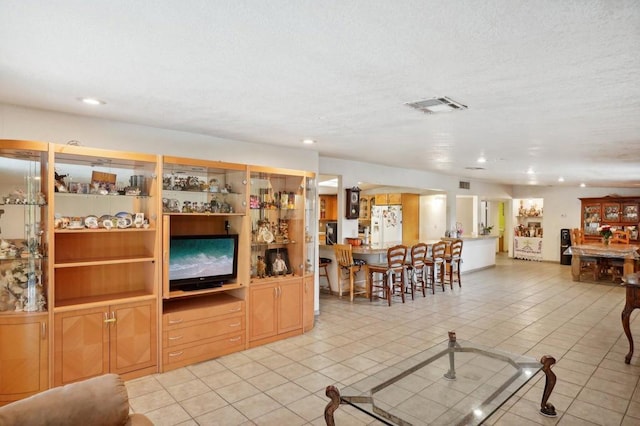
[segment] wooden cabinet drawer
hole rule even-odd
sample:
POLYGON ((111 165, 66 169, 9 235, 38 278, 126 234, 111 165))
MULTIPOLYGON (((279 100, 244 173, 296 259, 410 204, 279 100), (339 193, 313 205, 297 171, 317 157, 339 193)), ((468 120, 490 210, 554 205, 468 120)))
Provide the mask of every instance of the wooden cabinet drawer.
POLYGON ((194 321, 210 319, 213 317, 230 314, 240 313, 244 313, 244 301, 240 300, 226 303, 195 307, 189 309, 179 310, 172 312, 165 313, 163 316, 163 324, 165 329, 170 329, 190 321, 194 321))
POLYGON ((244 315, 235 315, 235 316, 219 320, 184 326, 180 328, 175 328, 164 332, 164 337, 163 348, 172 347, 184 344, 207 339, 244 330, 245 328, 245 320, 244 315))
POLYGON ((196 362, 214 358, 219 356, 238 351, 243 350, 245 343, 245 332, 241 331, 225 338, 201 344, 173 349, 163 349, 163 361, 166 369, 170 369, 196 362))

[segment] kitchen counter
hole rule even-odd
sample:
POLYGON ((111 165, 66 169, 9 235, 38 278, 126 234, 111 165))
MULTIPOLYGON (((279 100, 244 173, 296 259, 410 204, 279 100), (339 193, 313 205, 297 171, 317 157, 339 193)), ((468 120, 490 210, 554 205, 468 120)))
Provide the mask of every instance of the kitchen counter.
MULTIPOLYGON (((460 237, 463 241, 462 260, 460 268, 462 274, 495 266, 496 262, 496 240, 498 236, 487 235, 475 237, 470 236, 460 237)), ((386 263, 386 255, 388 248, 396 244, 384 244, 382 245, 362 245, 353 247, 353 257, 357 259, 362 259, 371 264, 386 263)), ((333 291, 337 291, 337 272, 336 263, 333 246, 321 244, 319 247, 319 256, 331 259, 332 261, 328 268, 333 291)), ((356 280, 362 280, 365 273, 361 273, 356 276, 356 280)), ((428 240, 424 242, 430 245, 441 240, 428 240)), ((445 241, 452 241, 456 238, 441 238, 445 241)))

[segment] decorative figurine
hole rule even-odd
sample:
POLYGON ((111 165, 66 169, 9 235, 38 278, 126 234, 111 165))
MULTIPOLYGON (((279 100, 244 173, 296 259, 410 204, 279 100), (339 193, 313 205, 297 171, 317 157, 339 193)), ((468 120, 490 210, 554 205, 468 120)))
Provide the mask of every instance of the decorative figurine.
POLYGON ((266 264, 264 260, 263 256, 258 256, 257 259, 256 270, 257 268, 257 277, 260 278, 265 278, 266 274, 266 264))

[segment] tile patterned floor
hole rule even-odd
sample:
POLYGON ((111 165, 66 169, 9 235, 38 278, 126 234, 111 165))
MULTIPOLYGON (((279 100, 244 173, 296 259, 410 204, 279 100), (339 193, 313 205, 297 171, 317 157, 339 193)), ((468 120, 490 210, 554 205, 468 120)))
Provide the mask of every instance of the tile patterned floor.
MULTIPOLYGON (((640 425, 640 349, 636 350, 630 365, 623 363, 628 344, 619 319, 625 298, 624 289, 614 284, 571 281, 569 266, 507 259, 500 256, 497 267, 463 275, 463 287, 437 291, 404 304, 396 302, 389 308, 385 302, 358 298, 351 304, 347 299, 321 295, 319 316, 314 329, 307 334, 165 373, 153 375, 127 382, 132 411, 144 413, 157 425, 324 425, 323 410, 328 400, 324 393, 326 385, 335 384, 340 388, 357 381, 374 371, 446 339, 448 330, 455 330, 459 338, 537 358, 545 354, 553 355, 558 361, 554 368, 558 381, 550 400, 558 411, 558 418, 547 418, 538 414, 544 379, 541 373, 512 398, 485 423, 492 425, 640 425)), ((379 424, 351 407, 341 406, 336 412, 336 424, 341 425, 371 425, 379 424)), ((640 322, 637 309, 632 315, 631 327, 640 343, 640 322)))

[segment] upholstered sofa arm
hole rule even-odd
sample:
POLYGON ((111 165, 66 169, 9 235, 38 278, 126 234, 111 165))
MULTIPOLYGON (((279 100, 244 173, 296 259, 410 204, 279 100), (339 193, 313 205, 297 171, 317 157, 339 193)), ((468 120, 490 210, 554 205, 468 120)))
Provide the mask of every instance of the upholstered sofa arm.
POLYGON ((117 374, 108 374, 59 387, 53 388, 30 397, 10 404, 0 408, 0 425, 61 426, 89 425, 100 426, 117 426, 132 425, 141 426, 154 425, 144 415, 136 414, 130 416, 127 390, 122 379, 117 374))

